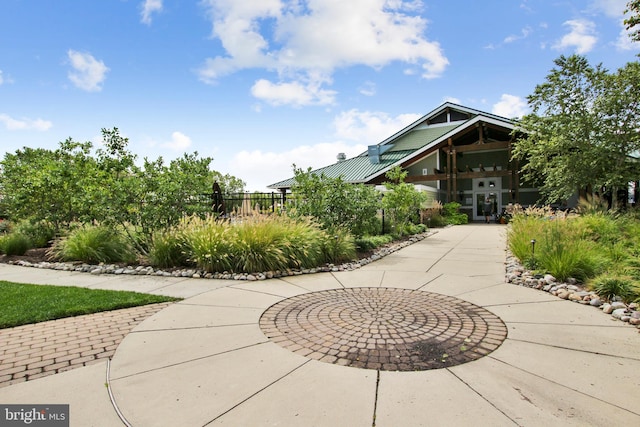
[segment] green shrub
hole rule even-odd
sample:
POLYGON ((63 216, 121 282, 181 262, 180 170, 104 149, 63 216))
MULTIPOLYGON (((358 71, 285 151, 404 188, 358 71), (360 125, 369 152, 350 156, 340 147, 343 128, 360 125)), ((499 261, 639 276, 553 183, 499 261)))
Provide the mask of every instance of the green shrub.
POLYGON ((15 231, 16 231, 28 237, 31 242, 31 247, 41 248, 48 247, 55 237, 55 228, 51 222, 34 220, 25 220, 18 223, 15 227, 15 231))
POLYGON ((442 214, 447 223, 453 225, 459 225, 468 223, 468 218, 467 214, 459 212, 459 208, 461 207, 461 204, 457 202, 450 202, 443 205, 442 214))
POLYGON ((367 252, 375 249, 389 243, 393 241, 393 236, 387 234, 382 235, 370 236, 364 236, 355 240, 356 247, 358 252, 367 252))
POLYGON ((148 255, 151 265, 162 268, 167 268, 188 265, 188 259, 186 251, 186 245, 184 236, 179 229, 171 229, 166 231, 160 231, 153 233, 148 255))
POLYGON ((13 255, 24 255, 31 247, 31 242, 27 235, 17 232, 13 232, 6 235, 0 237, 0 252, 10 256, 13 255))
POLYGON ((324 240, 325 233, 317 223, 308 218, 304 218, 293 220, 282 217, 286 231, 283 241, 282 249, 288 261, 289 267, 296 268, 311 268, 319 266, 322 262, 323 258, 322 251, 322 244, 324 240))
POLYGON ((553 221, 548 224, 536 252, 536 259, 540 268, 548 272, 561 281, 571 277, 582 281, 594 275, 602 265, 602 260, 595 246, 589 242, 578 238, 575 230, 568 221, 553 221))
POLYGON ((531 240, 540 240, 543 234, 545 223, 537 217, 529 216, 521 212, 520 214, 514 215, 510 223, 510 227, 507 234, 508 246, 511 252, 523 263, 533 256, 531 240))
POLYGON ((335 264, 355 260, 357 255, 355 241, 354 237, 347 231, 342 229, 334 229, 325 234, 322 245, 323 262, 335 264))
POLYGON ((610 301, 616 296, 620 298, 625 302, 630 302, 640 297, 639 288, 632 278, 626 275, 605 273, 597 276, 588 282, 589 288, 603 298, 610 301))
POLYGON ((188 259, 202 269, 209 272, 217 272, 232 271, 233 267, 233 263, 232 256, 234 248, 234 242, 235 238, 234 231, 227 223, 218 221, 211 217, 206 219, 192 218, 184 228, 184 236, 187 249, 188 259))
POLYGON ((130 262, 135 260, 135 254, 125 238, 115 230, 104 226, 87 226, 78 228, 70 232, 68 236, 55 241, 49 252, 54 258, 66 261, 80 261, 91 264, 100 263, 111 263, 130 262))
POLYGON ((289 262, 283 248, 288 227, 283 227, 281 223, 272 219, 244 219, 241 225, 235 225, 235 244, 233 244, 232 263, 232 270, 238 272, 258 272, 280 270, 285 270, 289 262))

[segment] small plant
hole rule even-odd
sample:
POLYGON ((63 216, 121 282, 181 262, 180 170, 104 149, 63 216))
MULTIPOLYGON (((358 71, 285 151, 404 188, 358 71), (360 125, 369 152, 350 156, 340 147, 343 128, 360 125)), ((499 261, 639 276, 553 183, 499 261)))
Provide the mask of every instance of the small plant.
POLYGON ((135 260, 135 255, 125 239, 118 233, 114 230, 103 226, 88 226, 78 228, 74 230, 66 237, 55 241, 53 245, 48 252, 51 257, 65 261, 80 261, 91 264, 99 263, 128 262, 135 260))
POLYGON ((359 252, 365 252, 370 251, 389 243, 393 242, 393 236, 387 234, 382 235, 370 236, 364 236, 355 240, 356 247, 359 252))
POLYGON ((17 232, 13 232, 6 235, 0 237, 0 252, 5 254, 9 256, 16 255, 20 256, 25 254, 27 250, 31 249, 31 243, 29 238, 25 235, 17 232))
POLYGON ((609 301, 613 300, 615 297, 619 297, 623 302, 630 302, 640 297, 639 289, 631 277, 625 275, 604 273, 593 278, 589 283, 589 288, 603 298, 609 301))
POLYGON ((167 231, 161 231, 155 232, 152 236, 151 246, 149 250, 149 261, 154 266, 164 268, 183 266, 188 264, 184 237, 180 230, 172 229, 167 231))
POLYGON ((456 225, 467 224, 468 222, 468 216, 464 213, 459 212, 459 208, 461 207, 460 203, 454 202, 450 202, 443 205, 442 214, 448 224, 456 225))
POLYGON ((233 271, 252 273, 265 271, 282 270, 288 266, 288 260, 283 249, 287 228, 277 221, 259 218, 246 220, 241 224, 235 227, 235 238, 233 243, 232 264, 233 271))
POLYGON ((347 231, 342 229, 335 229, 326 233, 322 243, 322 251, 325 263, 332 263, 334 264, 354 260, 357 254, 356 249, 355 240, 351 234, 347 231))
POLYGON ((32 247, 39 248, 48 247, 53 240, 55 235, 55 227, 50 223, 46 221, 40 221, 31 219, 33 220, 25 220, 18 223, 15 227, 15 231, 16 231, 26 236, 30 239, 32 247))
POLYGON ((234 230, 226 223, 217 221, 213 218, 199 219, 201 218, 192 218, 184 229, 185 243, 186 243, 189 260, 194 263, 200 268, 209 272, 217 272, 232 271, 233 267, 232 253, 234 248, 234 230))

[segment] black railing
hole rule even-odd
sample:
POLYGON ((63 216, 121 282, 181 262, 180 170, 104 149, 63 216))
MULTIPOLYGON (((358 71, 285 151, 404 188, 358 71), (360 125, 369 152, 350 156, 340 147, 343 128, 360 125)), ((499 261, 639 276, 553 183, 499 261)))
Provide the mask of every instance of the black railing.
POLYGON ((270 192, 272 193, 259 193, 230 193, 222 194, 223 207, 220 207, 220 202, 215 199, 213 193, 210 197, 210 202, 214 212, 217 212, 227 217, 234 216, 248 216, 256 214, 268 214, 277 212, 282 209, 286 201, 286 196, 282 193, 270 192))

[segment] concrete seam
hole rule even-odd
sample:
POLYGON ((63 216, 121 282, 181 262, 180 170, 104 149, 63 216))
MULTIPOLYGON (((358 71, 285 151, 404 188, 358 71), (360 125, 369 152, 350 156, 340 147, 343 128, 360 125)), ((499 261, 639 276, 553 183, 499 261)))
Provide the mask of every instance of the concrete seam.
POLYGON ((472 386, 457 375, 450 369, 446 367, 446 370, 450 373, 462 383, 475 393, 482 399, 501 413, 515 425, 522 426, 494 404, 494 403, 490 401, 484 396, 475 389, 472 386))
POLYGON ((494 356, 486 356, 496 361, 526 373, 533 376, 561 387, 570 390, 598 401, 608 405, 612 406, 629 413, 640 417, 640 413, 631 410, 620 406, 613 403, 591 395, 581 391, 567 386, 559 383, 550 379, 529 371, 513 365, 497 358, 494 356))
POLYGON ((293 369, 257 391, 225 411, 220 414, 208 422, 202 427, 207 426, 214 422, 221 417, 243 404, 265 390, 290 375, 297 370, 304 366, 312 360, 307 360, 293 369))

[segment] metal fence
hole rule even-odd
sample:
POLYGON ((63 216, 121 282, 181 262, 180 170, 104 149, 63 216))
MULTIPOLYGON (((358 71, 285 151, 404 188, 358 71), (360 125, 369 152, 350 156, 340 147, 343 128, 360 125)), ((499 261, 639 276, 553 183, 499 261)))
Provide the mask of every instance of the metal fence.
MULTIPOLYGON (((286 196, 280 192, 262 193, 230 193, 222 195, 224 216, 231 217, 235 216, 240 217, 249 216, 259 214, 265 214, 274 213, 282 209, 286 201, 286 196)), ((212 194, 211 199, 213 205, 214 199, 212 194)), ((215 205, 213 210, 216 211, 215 205)))

